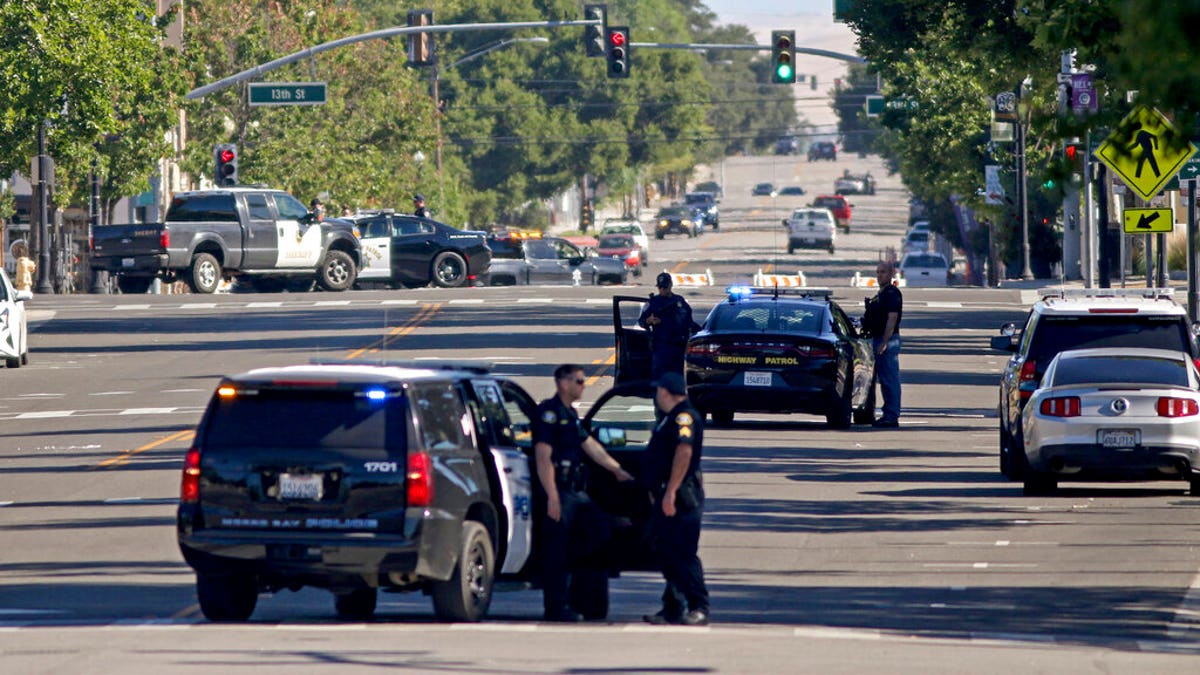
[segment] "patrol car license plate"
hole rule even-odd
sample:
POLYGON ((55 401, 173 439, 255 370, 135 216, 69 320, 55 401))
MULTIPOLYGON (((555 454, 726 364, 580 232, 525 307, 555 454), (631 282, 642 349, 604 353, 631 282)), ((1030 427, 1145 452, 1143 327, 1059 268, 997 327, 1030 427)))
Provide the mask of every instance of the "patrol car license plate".
POLYGON ((745 386, 771 386, 772 382, 772 374, 768 372, 744 372, 744 382, 745 386))
POLYGON ((1098 442, 1102 447, 1109 448, 1133 448, 1140 444, 1140 430, 1132 429, 1102 429, 1097 431, 1098 437, 1098 442))
POLYGON ((299 499, 320 500, 323 496, 323 476, 319 474, 312 474, 296 475, 283 473, 278 477, 279 499, 299 499))
POLYGON ((135 263, 135 258, 122 258, 122 268, 130 268, 134 267, 135 263))

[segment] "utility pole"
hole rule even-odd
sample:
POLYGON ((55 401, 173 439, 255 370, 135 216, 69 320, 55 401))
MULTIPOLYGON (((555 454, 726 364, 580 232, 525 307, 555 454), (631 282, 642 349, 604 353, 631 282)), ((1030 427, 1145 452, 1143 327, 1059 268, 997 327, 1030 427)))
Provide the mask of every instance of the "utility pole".
MULTIPOLYGON (((94 155, 92 162, 90 181, 90 191, 89 210, 90 222, 89 243, 96 230, 101 224, 101 202, 100 195, 101 187, 98 155, 94 155)), ((92 267, 91 272, 91 283, 90 292, 94 294, 103 294, 107 292, 106 280, 108 272, 92 267)))
MULTIPOLYGON (((1021 107, 1018 102, 1017 119, 1015 126, 1017 172, 1017 178, 1016 182, 1019 193, 1019 199, 1020 219, 1022 235, 1022 256, 1023 262, 1022 279, 1029 280, 1034 278, 1031 269, 1031 260, 1029 222, 1028 218, 1026 162, 1025 143, 1025 125, 1022 119, 1021 107)), ((1024 86, 1024 82, 1016 88, 1017 100, 1020 101, 1024 86)))
MULTIPOLYGON (((1079 214, 1080 210, 1080 189, 1072 171, 1063 183, 1064 195, 1062 206, 1063 217, 1062 252, 1062 274, 1064 279, 1077 279, 1081 277, 1082 237, 1079 214)), ((1072 109, 1071 92, 1072 75, 1076 73, 1074 50, 1065 50, 1060 53, 1060 72, 1058 76, 1058 111, 1061 118, 1075 116, 1072 109)), ((1079 142, 1077 138, 1066 142, 1075 143, 1079 142)), ((1083 152, 1086 156, 1086 145, 1083 152)))
POLYGON ((38 143, 38 182, 38 205, 39 209, 38 224, 39 246, 38 279, 36 293, 41 294, 54 294, 54 288, 51 279, 51 245, 49 229, 48 180, 49 165, 47 154, 47 147, 46 129, 50 121, 46 120, 39 126, 38 143))
POLYGON ((1099 237, 1098 248, 1099 270, 1099 288, 1111 288, 1110 263, 1112 254, 1108 234, 1110 195, 1109 197, 1107 166, 1101 162, 1096 164, 1095 178, 1098 188, 1098 221, 1097 230, 1099 237))

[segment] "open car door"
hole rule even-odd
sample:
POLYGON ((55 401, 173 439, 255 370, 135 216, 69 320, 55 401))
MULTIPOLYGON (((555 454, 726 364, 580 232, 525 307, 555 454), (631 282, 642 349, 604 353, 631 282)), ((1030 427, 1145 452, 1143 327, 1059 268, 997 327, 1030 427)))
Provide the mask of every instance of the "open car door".
POLYGON ((653 385, 647 380, 615 386, 601 396, 584 417, 583 425, 636 480, 621 483, 608 471, 595 467, 589 472, 588 491, 593 501, 604 511, 613 516, 613 535, 609 548, 611 569, 618 571, 656 571, 657 567, 646 534, 651 511, 647 490, 641 481, 647 446, 656 423, 653 385))
POLYGON ((614 385, 620 385, 624 383, 651 379, 651 357, 650 334, 636 322, 648 298, 629 296, 613 296, 613 322, 615 334, 615 362, 614 385))

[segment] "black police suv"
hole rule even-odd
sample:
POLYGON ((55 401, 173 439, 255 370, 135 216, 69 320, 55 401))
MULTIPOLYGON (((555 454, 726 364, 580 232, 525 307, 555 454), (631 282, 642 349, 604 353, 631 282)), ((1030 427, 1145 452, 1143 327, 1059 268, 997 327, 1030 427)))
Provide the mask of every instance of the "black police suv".
POLYGON ((431 284, 445 288, 487 284, 492 255, 484 232, 458 229, 430 219, 387 211, 357 214, 346 219, 353 223, 361 238, 363 265, 358 276, 359 282, 375 282, 397 287, 417 287, 431 284))
MULTIPOLYGON (((690 338, 685 359, 685 371, 691 403, 719 424, 730 424, 737 412, 824 414, 829 427, 842 428, 872 422, 875 404, 874 361, 871 340, 861 334, 827 289, 764 289, 731 287, 728 298, 711 309, 700 330, 690 338)), ((614 297, 614 317, 617 333, 617 382, 640 378, 649 369, 649 341, 644 330, 629 320, 633 309, 621 310, 620 303, 645 302, 639 298, 614 297)))
POLYGON ((702 215, 702 225, 706 225, 714 230, 719 229, 719 201, 715 193, 703 191, 685 193, 685 204, 689 206, 702 215))
POLYGON ((661 208, 655 218, 655 237, 661 240, 668 234, 676 233, 685 235, 689 237, 697 237, 701 232, 702 218, 692 207, 684 205, 674 205, 661 208))

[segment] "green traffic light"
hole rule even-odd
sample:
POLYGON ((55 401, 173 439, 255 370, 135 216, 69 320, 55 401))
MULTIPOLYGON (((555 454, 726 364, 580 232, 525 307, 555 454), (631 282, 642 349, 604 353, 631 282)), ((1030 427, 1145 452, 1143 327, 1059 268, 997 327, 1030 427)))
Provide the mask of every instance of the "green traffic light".
POLYGON ((778 64, 776 71, 776 75, 779 80, 790 80, 792 77, 792 67, 787 64, 778 64))
POLYGON ((1043 183, 1042 187, 1047 190, 1052 190, 1055 186, 1055 181, 1052 179, 1048 179, 1043 183))

